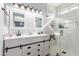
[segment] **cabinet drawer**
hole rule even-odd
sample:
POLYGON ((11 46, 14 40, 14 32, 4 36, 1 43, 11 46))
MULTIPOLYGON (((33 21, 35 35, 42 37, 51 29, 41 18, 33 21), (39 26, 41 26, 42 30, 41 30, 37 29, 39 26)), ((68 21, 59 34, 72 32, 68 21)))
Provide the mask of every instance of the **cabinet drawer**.
POLYGON ((44 49, 45 49, 49 48, 50 44, 50 42, 49 41, 45 41, 43 44, 44 49))
POLYGON ((29 40, 31 39, 27 38, 21 38, 20 41, 21 46, 22 45, 29 44, 29 40))
POLYGON ((5 40, 5 48, 8 47, 12 47, 21 45, 20 44, 19 39, 13 39, 9 40, 5 40))
POLYGON ((37 48, 36 44, 32 44, 34 45, 30 45, 22 47, 22 50, 23 56, 35 56, 37 52, 37 48))
POLYGON ((44 42, 44 48, 43 46, 44 51, 43 49, 44 55, 48 55, 49 54, 49 50, 50 44, 49 46, 49 41, 45 41, 47 42, 44 42))
POLYGON ((38 50, 37 48, 37 56, 43 56, 44 55, 43 52, 43 48, 39 48, 38 50))

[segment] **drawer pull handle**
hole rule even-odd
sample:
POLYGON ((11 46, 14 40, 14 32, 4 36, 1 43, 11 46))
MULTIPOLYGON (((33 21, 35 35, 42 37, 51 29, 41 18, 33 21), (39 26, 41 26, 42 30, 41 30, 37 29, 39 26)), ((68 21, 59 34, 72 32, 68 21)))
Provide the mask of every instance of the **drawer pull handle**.
POLYGON ((37 45, 40 46, 40 44, 37 45))
POLYGON ((27 49, 30 49, 32 47, 27 47, 27 49))
POLYGON ((8 47, 5 49, 7 54, 8 51, 8 47))
POLYGON ((41 55, 36 55, 39 56, 41 55))
POLYGON ((40 49, 36 50, 39 51, 40 51, 40 49))
POLYGON ((48 54, 44 56, 49 56, 51 54, 48 54))
POLYGON ((49 47, 50 49, 50 46, 49 47))
POLYGON ((30 53, 30 52, 26 54, 28 55, 32 54, 30 53))

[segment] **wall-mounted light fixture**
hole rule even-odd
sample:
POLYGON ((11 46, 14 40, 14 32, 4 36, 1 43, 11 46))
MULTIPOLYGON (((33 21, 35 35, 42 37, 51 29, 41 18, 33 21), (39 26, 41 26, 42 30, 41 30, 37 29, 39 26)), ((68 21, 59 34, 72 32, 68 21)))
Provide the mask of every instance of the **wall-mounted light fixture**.
POLYGON ((28 5, 26 6, 23 4, 17 3, 13 3, 13 6, 18 7, 22 9, 24 9, 28 11, 34 12, 40 14, 42 13, 42 10, 38 8, 34 8, 34 7, 28 5))
POLYGON ((28 6, 23 5, 25 4, 14 3, 12 4, 16 7, 19 7, 23 9, 27 9, 25 10, 30 11, 41 14, 42 13, 41 9, 35 8, 28 5, 28 6))

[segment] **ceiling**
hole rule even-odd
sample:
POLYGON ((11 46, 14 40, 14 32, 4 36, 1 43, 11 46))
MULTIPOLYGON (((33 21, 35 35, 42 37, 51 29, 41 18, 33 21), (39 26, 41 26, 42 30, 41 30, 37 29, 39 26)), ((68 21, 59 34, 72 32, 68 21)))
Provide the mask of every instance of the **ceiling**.
POLYGON ((52 16, 50 15, 55 14, 55 10, 56 12, 55 8, 63 3, 48 3, 47 6, 47 12, 48 16, 52 16))

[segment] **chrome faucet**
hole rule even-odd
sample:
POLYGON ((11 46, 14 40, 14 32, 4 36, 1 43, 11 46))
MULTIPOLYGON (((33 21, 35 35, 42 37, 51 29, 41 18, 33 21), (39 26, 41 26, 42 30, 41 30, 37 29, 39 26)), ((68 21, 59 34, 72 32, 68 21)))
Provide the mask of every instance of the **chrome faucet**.
POLYGON ((19 30, 17 34, 15 35, 20 36, 21 36, 21 32, 19 30))

